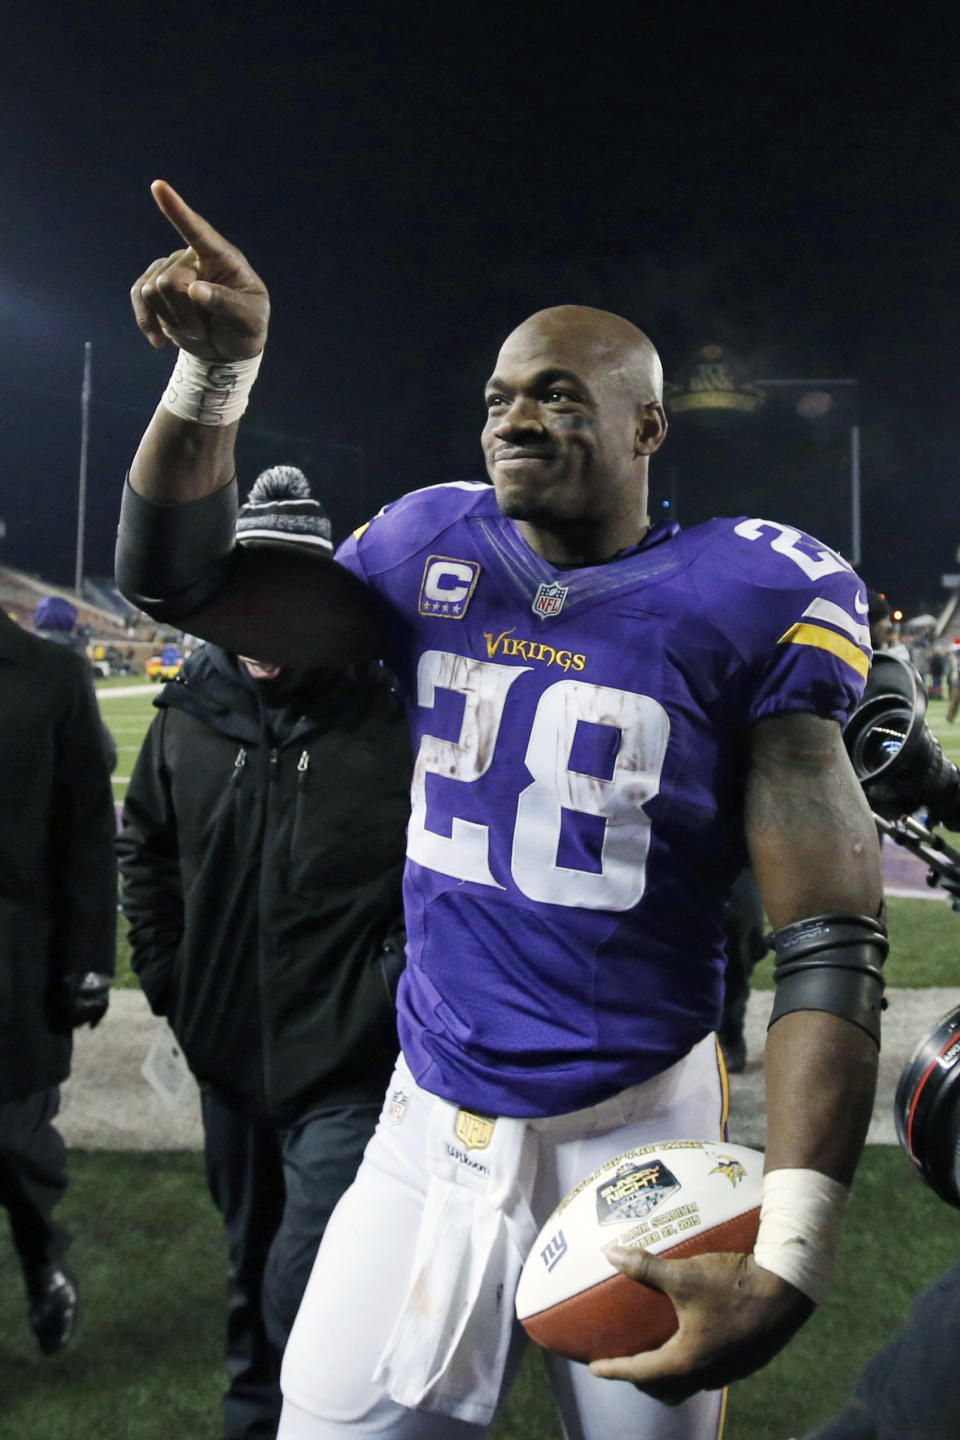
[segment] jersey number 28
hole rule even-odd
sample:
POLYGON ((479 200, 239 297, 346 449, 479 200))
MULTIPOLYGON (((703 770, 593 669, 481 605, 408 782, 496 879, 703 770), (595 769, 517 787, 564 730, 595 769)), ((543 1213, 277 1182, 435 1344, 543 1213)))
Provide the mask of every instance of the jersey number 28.
MULTIPOLYGON (((536 902, 624 912, 636 905, 644 893, 651 824, 642 807, 657 794, 669 735, 669 720, 663 707, 649 697, 576 679, 562 679, 547 687, 539 697, 527 740, 524 763, 533 780, 517 795, 510 865, 513 881, 523 894, 536 902), (599 870, 588 871, 561 865, 558 860, 564 810, 604 819, 599 870), (608 726, 620 733, 611 775, 606 779, 569 768, 579 722, 608 726)), ((418 666, 418 704, 433 708, 437 689, 451 690, 465 697, 459 735, 456 741, 423 734, 414 770, 407 855, 420 865, 449 876, 503 890, 490 869, 489 826, 453 816, 448 837, 427 827, 427 775, 435 775, 471 785, 496 765, 496 748, 511 689, 531 667, 508 666, 442 651, 426 651, 418 666)))

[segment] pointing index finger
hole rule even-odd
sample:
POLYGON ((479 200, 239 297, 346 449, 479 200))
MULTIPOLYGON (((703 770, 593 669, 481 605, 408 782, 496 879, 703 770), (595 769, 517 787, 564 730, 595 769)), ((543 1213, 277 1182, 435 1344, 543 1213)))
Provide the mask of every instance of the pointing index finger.
POLYGON ((168 182, 158 179, 151 184, 151 192, 158 207, 188 246, 192 246, 199 258, 221 257, 234 251, 234 247, 201 216, 189 206, 168 182))

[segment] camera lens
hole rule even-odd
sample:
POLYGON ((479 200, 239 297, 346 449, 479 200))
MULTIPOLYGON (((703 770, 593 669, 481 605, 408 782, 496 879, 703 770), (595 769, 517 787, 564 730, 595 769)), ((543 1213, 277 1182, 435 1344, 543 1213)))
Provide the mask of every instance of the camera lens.
POLYGON ((879 771, 899 754, 904 744, 909 726, 909 717, 890 713, 881 717, 866 729, 859 741, 857 770, 864 778, 868 778, 879 771))
POLYGON ((960 1005, 944 1015, 920 1041, 901 1073, 895 1098, 895 1121, 899 1141, 916 1168, 935 1192, 950 1205, 960 1208, 960 1169, 957 1164, 960 1153, 960 1010, 960 1005))

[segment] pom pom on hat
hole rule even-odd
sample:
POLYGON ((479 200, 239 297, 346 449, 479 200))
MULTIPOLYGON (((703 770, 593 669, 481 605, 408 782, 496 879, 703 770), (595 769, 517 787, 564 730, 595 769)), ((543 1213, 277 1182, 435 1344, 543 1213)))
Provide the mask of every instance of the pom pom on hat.
POLYGON ((236 534, 238 544, 290 545, 331 555, 333 550, 331 523, 321 504, 312 497, 309 483, 303 472, 294 466, 278 465, 265 470, 256 480, 246 500, 237 513, 236 534))

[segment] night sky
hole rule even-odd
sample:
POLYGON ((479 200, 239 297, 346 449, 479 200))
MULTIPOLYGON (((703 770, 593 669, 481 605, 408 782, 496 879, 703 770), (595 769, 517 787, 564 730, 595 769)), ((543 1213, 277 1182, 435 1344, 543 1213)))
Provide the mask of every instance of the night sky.
MULTIPOLYGON (((0 273, 3 560, 68 584, 73 579, 83 342, 94 345, 86 572, 109 572, 121 477, 172 365, 172 352, 152 353, 132 323, 127 290, 146 263, 180 243, 150 200, 148 182, 160 175, 243 249, 270 287, 275 319, 239 454, 242 489, 269 463, 301 463, 331 513, 338 537, 403 490, 447 479, 482 478, 480 391, 504 335, 534 308, 571 301, 622 312, 652 334, 671 378, 698 345, 727 345, 755 377, 856 377, 863 439, 863 576, 909 612, 938 608, 960 539, 957 355, 960 120, 956 21, 946 6, 891 15, 877 7, 767 7, 764 23, 744 8, 619 4, 357 4, 270 6, 39 6, 5 27, 0 112, 0 273)), ((815 425, 773 401, 759 419, 704 427, 678 415, 652 471, 652 508, 671 498, 682 523, 744 511, 798 524, 849 553, 849 474, 845 415, 815 425)))

